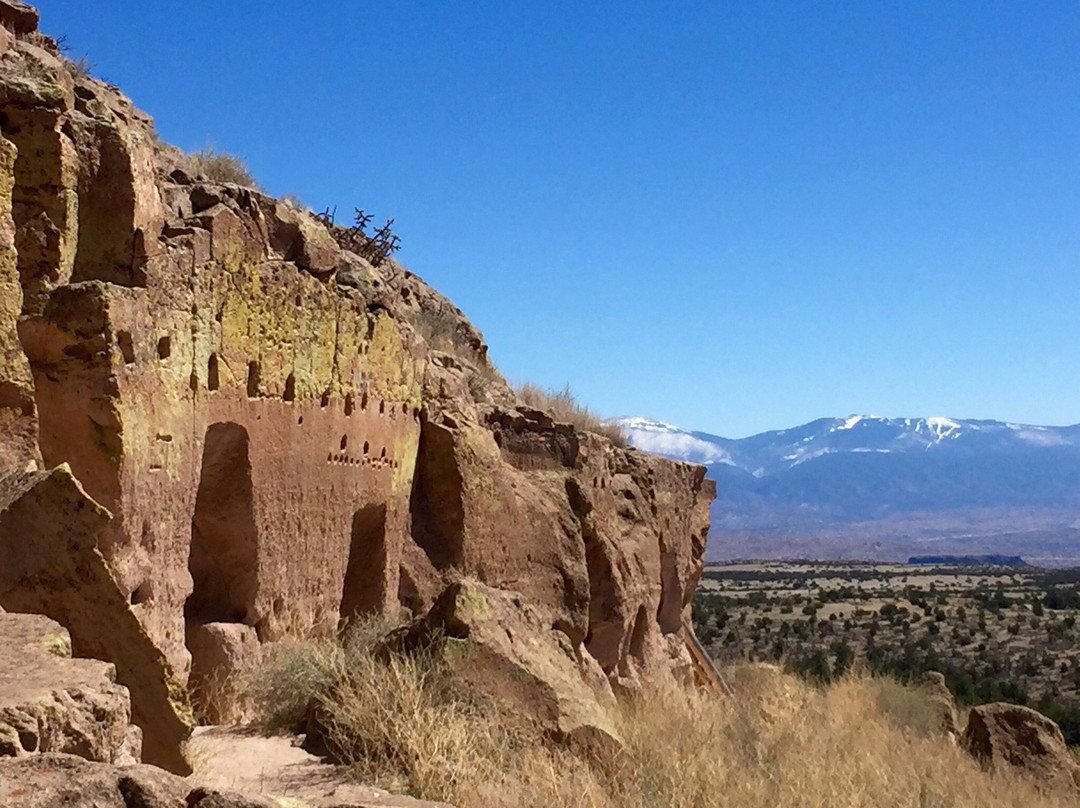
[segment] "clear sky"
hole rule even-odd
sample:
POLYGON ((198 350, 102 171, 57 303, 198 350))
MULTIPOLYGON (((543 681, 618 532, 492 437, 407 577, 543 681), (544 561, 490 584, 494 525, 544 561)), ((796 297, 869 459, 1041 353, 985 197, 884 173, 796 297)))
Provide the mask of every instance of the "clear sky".
POLYGON ((510 380, 571 386, 583 401, 603 415, 640 414, 731 437, 790 426, 827 414, 942 415, 1059 424, 1080 422, 1080 6, 1075 1, 1005 2, 611 2, 202 2, 39 0, 43 25, 155 117, 161 137, 189 150, 211 144, 242 156, 269 192, 297 194, 314 209, 364 207, 380 219, 395 217, 403 262, 456 302, 485 334, 495 363, 510 380))

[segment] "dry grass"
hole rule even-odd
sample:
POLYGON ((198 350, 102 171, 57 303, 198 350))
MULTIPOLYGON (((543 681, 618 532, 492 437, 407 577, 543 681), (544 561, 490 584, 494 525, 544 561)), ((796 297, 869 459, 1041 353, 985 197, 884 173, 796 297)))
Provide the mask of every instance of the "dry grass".
POLYGON ((733 673, 738 703, 672 687, 654 690, 621 707, 617 720, 626 752, 616 764, 602 769, 538 739, 510 735, 484 706, 454 690, 434 655, 411 658, 379 655, 361 634, 341 644, 327 642, 286 647, 261 675, 261 695, 269 723, 279 726, 295 723, 314 702, 338 751, 362 779, 422 797, 450 801, 462 808, 497 805, 530 808, 704 808, 708 806, 800 808, 995 807, 1053 808, 1076 804, 1075 796, 1045 794, 1020 779, 984 774, 968 756, 943 737, 928 730, 918 698, 898 685, 856 673, 822 691, 768 666, 747 666, 733 673))
POLYGON ((604 436, 622 448, 628 445, 626 434, 621 426, 601 418, 577 401, 569 386, 565 385, 561 390, 541 387, 535 384, 526 382, 514 388, 519 399, 529 407, 546 411, 557 421, 571 424, 580 429, 604 436))
POLYGON ((330 640, 283 644, 251 678, 248 691, 260 709, 261 722, 267 729, 301 729, 312 715, 335 759, 353 769, 358 779, 421 798, 459 800, 486 791, 488 783, 500 781, 512 749, 519 746, 519 741, 501 728, 482 704, 456 691, 443 666, 438 648, 417 656, 381 652, 378 640, 385 634, 385 623, 359 623, 339 642, 330 640))
POLYGON ((202 174, 211 180, 217 182, 235 184, 259 190, 260 186, 250 171, 245 161, 236 155, 222 151, 217 151, 213 146, 207 146, 200 150, 186 155, 187 167, 193 174, 202 174))
POLYGON ((1075 796, 1042 794, 1028 782, 984 774, 967 755, 940 735, 928 734, 919 710, 883 713, 882 701, 891 707, 906 700, 880 681, 864 676, 850 676, 821 692, 787 675, 762 669, 755 684, 742 694, 737 706, 692 694, 656 693, 625 710, 623 725, 631 760, 620 783, 619 803, 628 806, 768 806, 811 808, 842 806, 876 808, 950 806, 1062 806, 1075 804, 1075 796))
POLYGON ((95 70, 95 66, 86 55, 75 58, 65 60, 69 69, 74 76, 83 78, 92 77, 95 70))
POLYGON ((884 717, 898 727, 924 737, 934 736, 941 732, 942 720, 940 710, 926 693, 915 688, 906 686, 894 678, 886 676, 864 677, 868 694, 872 698, 877 709, 884 717))

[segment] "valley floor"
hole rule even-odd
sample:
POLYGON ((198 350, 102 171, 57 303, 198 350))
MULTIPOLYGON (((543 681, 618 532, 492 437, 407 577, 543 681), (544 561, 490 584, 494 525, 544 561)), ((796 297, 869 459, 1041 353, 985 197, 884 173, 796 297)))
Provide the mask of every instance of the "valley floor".
POLYGON ((909 679, 927 670, 941 671, 960 703, 972 704, 1002 700, 1034 706, 1060 723, 1070 743, 1080 745, 1080 569, 1044 570, 1028 567, 947 564, 937 565, 831 562, 764 562, 709 565, 694 600, 696 630, 714 658, 724 664, 743 660, 781 662, 789 668, 826 681, 856 666, 909 679))

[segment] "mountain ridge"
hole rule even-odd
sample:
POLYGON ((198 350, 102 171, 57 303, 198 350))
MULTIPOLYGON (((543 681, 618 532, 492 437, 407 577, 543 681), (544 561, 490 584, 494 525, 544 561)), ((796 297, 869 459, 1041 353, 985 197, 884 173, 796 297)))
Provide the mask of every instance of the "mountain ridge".
POLYGON ((937 446, 946 441, 964 442, 993 440, 1011 437, 1020 443, 1036 446, 1073 446, 1080 450, 1080 425, 1048 426, 983 419, 955 419, 943 416, 897 417, 853 414, 847 417, 822 417, 794 427, 766 431, 742 438, 728 438, 701 431, 685 429, 662 421, 641 416, 631 416, 612 419, 626 431, 631 444, 642 450, 705 464, 722 463, 743 469, 759 477, 774 473, 781 468, 789 468, 825 454, 841 452, 892 452, 937 446), (817 442, 826 446, 807 451, 805 444, 817 442), (779 454, 773 446, 790 446, 786 454, 779 454))
POLYGON ((1080 518, 1080 425, 1050 426, 936 416, 913 418, 855 415, 817 419, 801 425, 733 440, 641 417, 617 418, 632 445, 644 451, 705 464, 719 489, 712 510, 710 558, 783 555, 822 554, 826 557, 852 557, 852 553, 891 560, 924 553, 923 542, 954 542, 950 547, 935 545, 935 552, 1037 554, 1043 549, 1060 563, 1064 546, 1080 563, 1080 550, 1072 551, 1080 518))

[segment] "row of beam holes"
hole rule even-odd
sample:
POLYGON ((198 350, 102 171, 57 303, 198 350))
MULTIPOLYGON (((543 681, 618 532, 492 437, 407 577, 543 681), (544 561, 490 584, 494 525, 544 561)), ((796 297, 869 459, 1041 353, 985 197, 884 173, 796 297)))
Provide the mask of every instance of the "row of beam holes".
MULTIPOLYGON (((119 331, 117 335, 117 343, 123 357, 125 364, 133 364, 135 361, 134 341, 131 333, 127 331, 119 331)), ((171 339, 168 335, 159 339, 157 343, 157 355, 160 360, 166 360, 171 354, 171 339)))
MULTIPOLYGON (((257 397, 260 381, 260 364, 251 360, 248 364, 247 379, 247 397, 252 398, 257 397)), ((219 389, 220 383, 218 355, 212 352, 208 360, 207 387, 212 391, 219 389)), ((294 373, 290 373, 286 380, 283 399, 289 403, 296 399, 296 382, 294 373)), ((171 351, 171 341, 166 337, 161 339, 158 346, 159 356, 167 357, 171 351)), ((354 410, 354 397, 350 392, 345 399, 345 416, 351 416, 354 410)), ((119 340, 123 353, 125 343, 124 336, 127 336, 128 351, 131 351, 130 333, 120 331, 119 340)), ((330 393, 326 391, 321 398, 320 403, 323 408, 329 406, 330 393)), ((361 410, 366 410, 368 405, 368 396, 366 392, 361 397, 361 410)), ((386 401, 379 401, 379 414, 386 414, 386 401)), ((402 414, 408 414, 408 404, 404 401, 401 405, 402 414)), ((419 409, 414 407, 413 418, 419 418, 419 409)), ((134 361, 133 357, 128 361, 128 352, 124 352, 125 360, 129 362, 134 361)), ((396 410, 391 408, 391 418, 396 410)), ((303 423, 301 418, 297 423, 303 423)))
POLYGON ((606 488, 606 482, 605 478, 601 477, 600 478, 594 477, 593 480, 593 488, 600 487, 602 490, 606 488))
MULTIPOLYGON (((257 397, 260 380, 260 367, 258 362, 252 361, 248 363, 247 384, 247 394, 249 398, 257 397)), ((219 382, 218 359, 216 354, 211 354, 208 366, 208 385, 211 390, 218 390, 219 382)), ((285 390, 283 394, 283 399, 290 402, 295 400, 295 373, 290 373, 286 380, 285 390)), ((353 394, 349 393, 345 398, 344 410, 347 417, 351 416, 355 409, 355 400, 353 394)), ((330 404, 330 394, 327 390, 320 399, 320 405, 324 408, 330 404)), ((366 410, 368 405, 368 396, 366 392, 361 397, 361 410, 366 410)), ((386 401, 380 401, 379 410, 380 414, 386 414, 386 401)), ((401 406, 402 414, 408 414, 408 404, 403 402, 401 406)), ((419 408, 414 408, 413 414, 414 418, 419 418, 419 408)), ((301 415, 297 423, 304 422, 301 415)), ((396 411, 392 409, 391 414, 396 411)))
POLYGON ((363 446, 363 458, 350 457, 346 452, 348 441, 348 435, 342 435, 340 443, 340 453, 336 454, 332 452, 328 454, 327 461, 331 463, 340 463, 348 465, 378 464, 387 465, 395 469, 399 467, 399 460, 388 460, 385 446, 381 451, 378 458, 370 457, 370 443, 366 441, 363 446))
MULTIPOLYGON (((207 381, 208 389, 212 391, 220 388, 219 361, 216 353, 212 353, 208 360, 208 372, 207 381)), ((260 379, 260 367, 258 362, 252 361, 248 363, 247 386, 248 397, 256 397, 260 379)), ((329 462, 345 462, 355 465, 368 461, 348 457, 344 454, 347 444, 347 436, 343 434, 340 444, 341 454, 336 456, 331 453, 328 457, 329 462)), ((286 380, 285 390, 283 395, 284 401, 295 401, 295 374, 290 373, 286 380)), ((352 394, 347 394, 345 402, 345 414, 350 417, 354 408, 352 394)), ((361 410, 367 409, 368 395, 364 393, 361 400, 361 410)), ((324 393, 321 402, 322 407, 329 405, 329 393, 324 393)), ((370 450, 369 442, 364 443, 364 454, 366 458, 370 450)), ((379 460, 386 461, 386 449, 382 448, 379 460)), ((386 402, 380 400, 380 414, 384 414, 386 402)), ((402 414, 408 414, 408 403, 402 403, 402 414)), ((398 468, 399 462, 395 460, 389 463, 394 468, 398 468)), ((419 409, 413 411, 415 417, 419 417, 419 409)), ((128 332, 121 332, 121 345, 123 345, 123 335, 128 332)), ((298 424, 304 423, 301 415, 298 420, 298 424)), ((161 354, 161 344, 159 340, 159 357, 161 354)), ((170 347, 167 343, 166 357, 170 347)), ((130 333, 127 340, 130 347, 130 333)))

